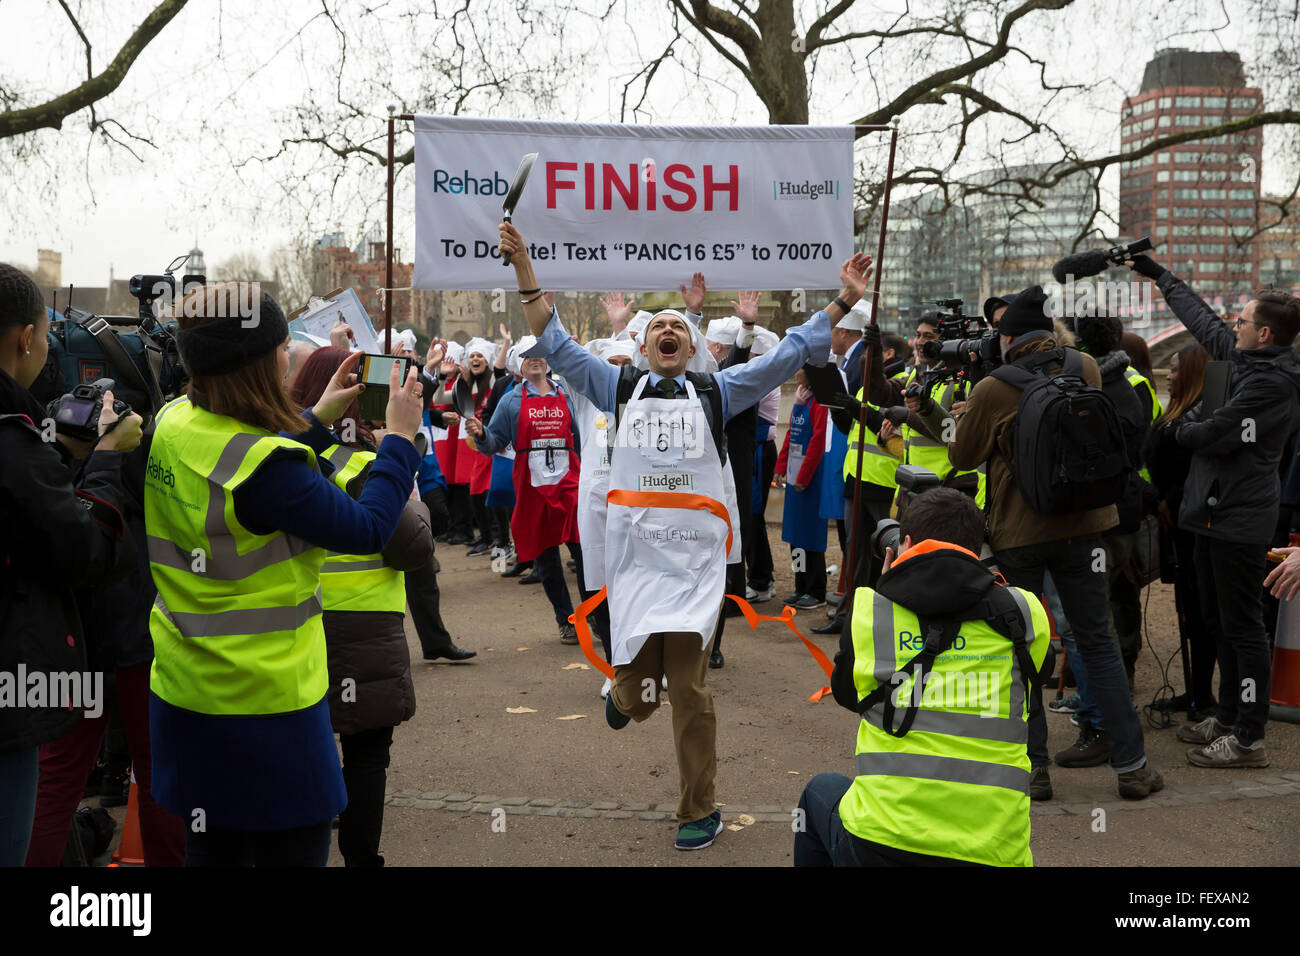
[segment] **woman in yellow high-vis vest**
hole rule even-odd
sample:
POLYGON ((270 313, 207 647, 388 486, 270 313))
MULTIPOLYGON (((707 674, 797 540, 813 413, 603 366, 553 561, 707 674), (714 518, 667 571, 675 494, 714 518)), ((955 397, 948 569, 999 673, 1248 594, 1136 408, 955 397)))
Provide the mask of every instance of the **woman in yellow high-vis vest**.
POLYGON ((228 284, 192 290, 177 307, 179 352, 191 379, 187 393, 159 411, 146 477, 145 510, 151 570, 159 593, 149 624, 155 647, 150 704, 155 798, 187 823, 186 865, 324 865, 328 857, 331 820, 347 802, 326 701, 328 682, 319 579, 327 550, 356 555, 381 551, 392 534, 412 486, 419 459, 413 440, 420 421, 419 383, 413 370, 402 385, 392 372, 386 418, 389 434, 381 444, 360 500, 355 501, 328 481, 329 465, 317 458, 335 444, 328 428, 363 388, 352 383, 360 355, 344 361, 314 408, 299 415, 285 390, 289 343, 286 319, 274 301, 228 284))

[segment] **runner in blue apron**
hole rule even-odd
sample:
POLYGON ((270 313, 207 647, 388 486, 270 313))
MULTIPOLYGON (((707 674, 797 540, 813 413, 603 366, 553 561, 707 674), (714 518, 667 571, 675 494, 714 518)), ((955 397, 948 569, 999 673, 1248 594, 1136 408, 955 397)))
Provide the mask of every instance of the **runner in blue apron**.
POLYGON ((827 471, 825 450, 827 415, 826 409, 818 405, 807 388, 802 370, 797 377, 799 384, 782 458, 785 464, 785 499, 781 539, 790 544, 795 573, 796 592, 785 602, 805 609, 825 606, 825 557, 828 519, 822 516, 823 488, 827 471))

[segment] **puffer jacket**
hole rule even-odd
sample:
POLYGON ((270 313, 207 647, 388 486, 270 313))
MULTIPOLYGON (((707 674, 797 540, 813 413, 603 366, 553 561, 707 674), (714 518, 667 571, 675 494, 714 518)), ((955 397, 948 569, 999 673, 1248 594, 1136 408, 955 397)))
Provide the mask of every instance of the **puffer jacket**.
POLYGON ((1300 422, 1300 360, 1291 346, 1275 346, 1251 350, 1237 350, 1233 332, 1186 284, 1167 271, 1156 281, 1172 311, 1214 358, 1233 362, 1228 402, 1203 421, 1184 421, 1177 426, 1176 441, 1194 452, 1178 519, 1179 527, 1207 537, 1263 546, 1272 539, 1278 519, 1281 484, 1279 473, 1283 452, 1300 422))
POLYGON ((1127 487, 1117 504, 1119 524, 1108 531, 1107 536, 1136 532, 1141 522, 1145 482, 1138 473, 1142 463, 1142 450, 1150 428, 1150 410, 1144 408, 1141 398, 1124 375, 1130 364, 1128 353, 1118 350, 1099 357, 1097 363, 1103 391, 1113 402, 1123 428, 1125 444, 1133 469, 1130 473, 1127 487))
MULTIPOLYGON (((327 611, 322 614, 328 653, 330 713, 335 732, 348 733, 394 726, 412 717, 416 708, 403 613, 356 611, 327 611), (349 678, 354 682, 347 703, 343 700, 342 681, 349 678)), ((400 571, 416 570, 432 558, 433 544, 427 508, 420 501, 408 501, 382 557, 387 567, 400 571)))
MULTIPOLYGON (((122 516, 121 452, 96 450, 85 462, 76 487, 61 445, 44 442, 40 428, 45 413, 28 391, 0 369, 0 676, 12 693, 21 663, 27 674, 83 672, 88 668, 84 632, 73 590, 101 584, 120 574, 132 552, 122 516)), ((83 715, 61 701, 49 706, 15 706, 16 702, 0 698, 0 752, 13 752, 42 744, 66 734, 83 715)), ((16 688, 28 704, 24 687, 16 688)))

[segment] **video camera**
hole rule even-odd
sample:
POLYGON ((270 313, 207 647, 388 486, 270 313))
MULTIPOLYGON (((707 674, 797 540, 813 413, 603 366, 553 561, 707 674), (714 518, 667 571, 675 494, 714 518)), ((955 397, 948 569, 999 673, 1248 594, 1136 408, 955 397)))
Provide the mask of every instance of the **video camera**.
MULTIPOLYGON (((116 382, 115 393, 148 419, 167 401, 182 393, 189 382, 176 343, 177 321, 173 318, 156 314, 178 299, 175 271, 188 261, 188 255, 175 258, 162 275, 138 274, 129 279, 128 291, 139 302, 136 316, 97 315, 71 306, 72 289, 61 319, 52 320, 49 333, 50 355, 40 383, 42 396, 74 395, 79 386, 88 386, 110 377, 116 382), (118 328, 134 328, 120 333, 118 328)), ((180 294, 206 282, 204 275, 183 274, 180 294)))
MULTIPOLYGON (((98 425, 107 391, 117 390, 117 383, 112 378, 102 378, 92 383, 76 385, 71 392, 56 398, 47 405, 46 415, 54 420, 57 432, 82 441, 93 442, 98 436, 98 425)), ((131 412, 131 406, 114 395, 113 409, 120 419, 131 412)))
POLYGON ((936 323, 939 340, 923 343, 922 354, 934 367, 927 371, 922 382, 913 383, 905 393, 910 397, 920 397, 938 381, 955 380, 966 390, 1000 363, 1001 358, 997 329, 991 328, 982 315, 967 316, 963 312, 963 301, 958 298, 933 300, 945 312, 929 313, 930 320, 936 323))

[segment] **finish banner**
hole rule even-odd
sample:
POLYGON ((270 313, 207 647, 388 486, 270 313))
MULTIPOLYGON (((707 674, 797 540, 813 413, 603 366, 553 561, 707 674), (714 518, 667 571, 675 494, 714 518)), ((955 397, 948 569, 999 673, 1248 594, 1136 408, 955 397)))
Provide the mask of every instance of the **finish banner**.
POLYGON ((415 122, 416 194, 416 249, 414 286, 424 289, 473 290, 514 289, 514 271, 502 265, 496 246, 503 201, 524 155, 539 153, 512 219, 527 243, 543 289, 557 291, 673 291, 700 270, 714 289, 792 290, 838 287, 838 265, 853 254, 853 127, 766 126, 746 127, 690 127, 560 123, 417 115, 415 122))

